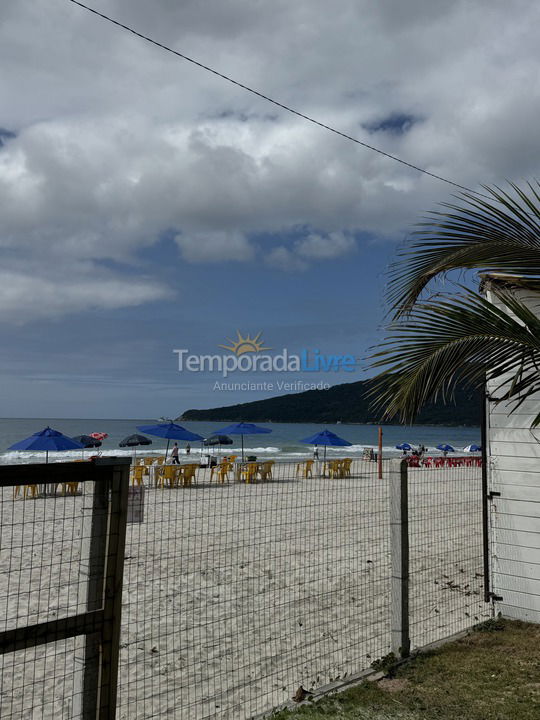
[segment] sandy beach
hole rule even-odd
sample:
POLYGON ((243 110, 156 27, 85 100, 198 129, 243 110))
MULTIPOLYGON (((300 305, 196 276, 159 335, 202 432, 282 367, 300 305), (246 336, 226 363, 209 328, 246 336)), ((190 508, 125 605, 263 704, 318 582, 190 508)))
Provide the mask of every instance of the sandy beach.
MULTIPOLYGON (((390 651, 390 559, 387 479, 377 480, 375 463, 355 461, 351 478, 295 478, 294 464, 280 464, 272 482, 211 484, 208 470, 200 470, 194 487, 145 490, 145 523, 128 525, 123 598, 118 715, 123 720, 166 717, 193 720, 208 718, 246 719, 290 699, 298 687, 316 688, 359 672, 390 651)), ((411 637, 415 647, 452 634, 488 617, 490 608, 482 602, 480 476, 479 468, 448 468, 411 471, 411 637)), ((5 629, 75 613, 84 594, 80 566, 83 496, 13 501, 10 488, 2 490, 2 525, 0 569, 0 618, 5 629)), ((73 641, 67 641, 60 647, 52 645, 4 656, 0 705, 2 718, 72 717, 73 641)))

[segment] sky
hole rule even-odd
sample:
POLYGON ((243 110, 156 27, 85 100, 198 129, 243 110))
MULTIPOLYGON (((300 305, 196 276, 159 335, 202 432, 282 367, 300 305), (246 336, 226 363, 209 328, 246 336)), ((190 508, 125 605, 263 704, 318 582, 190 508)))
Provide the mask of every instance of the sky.
MULTIPOLYGON (((0 8, 0 417, 174 417, 186 409, 221 406, 281 394, 277 391, 216 389, 217 372, 179 372, 175 348, 194 354, 227 354, 227 338, 258 335, 274 352, 308 352, 355 357, 354 372, 234 373, 226 382, 320 381, 333 384, 366 378, 368 349, 383 338, 385 274, 389 263, 425 212, 452 198, 452 187, 317 127, 103 20, 67 0, 6 1, 0 8)), ((89 5, 146 35, 308 115, 417 166, 471 188, 537 178, 540 162, 537 127, 540 114, 539 47, 540 5, 534 0, 454 0, 341 0, 336 5, 322 0, 205 0, 92 0, 89 5)))

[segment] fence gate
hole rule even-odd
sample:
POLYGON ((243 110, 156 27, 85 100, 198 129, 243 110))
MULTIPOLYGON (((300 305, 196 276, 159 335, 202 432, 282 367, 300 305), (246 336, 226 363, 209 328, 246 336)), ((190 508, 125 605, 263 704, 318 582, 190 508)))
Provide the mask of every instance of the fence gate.
POLYGON ((0 716, 3 720, 41 717, 61 720, 75 718, 109 720, 115 716, 123 566, 129 469, 129 458, 104 458, 89 462, 54 463, 46 465, 0 466, 0 678, 0 716))

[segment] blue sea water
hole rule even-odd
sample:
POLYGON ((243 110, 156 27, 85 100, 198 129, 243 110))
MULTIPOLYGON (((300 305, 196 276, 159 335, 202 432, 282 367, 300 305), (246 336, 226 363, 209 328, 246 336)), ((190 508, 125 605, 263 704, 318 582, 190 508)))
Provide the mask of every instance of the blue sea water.
MULTIPOLYGON (((0 419, 0 464, 32 462, 44 462, 45 453, 12 451, 7 449, 10 445, 42 429, 47 425, 69 436, 105 431, 109 436, 98 450, 84 450, 85 457, 101 452, 108 456, 116 455, 131 456, 135 453, 132 448, 118 448, 119 442, 127 436, 137 432, 137 425, 154 424, 157 419, 43 419, 0 419)), ((396 444, 407 442, 414 446, 424 444, 431 453, 438 444, 449 443, 458 451, 472 443, 480 443, 480 429, 475 427, 409 426, 396 426, 388 425, 383 427, 383 455, 388 456, 399 456, 400 452, 394 448, 396 444)), ((312 456, 313 448, 300 442, 302 438, 308 437, 321 430, 322 426, 315 424, 266 423, 261 425, 272 430, 271 434, 244 436, 244 447, 250 453, 262 458, 283 459, 293 459, 312 456)), ((328 455, 359 457, 365 448, 376 448, 378 440, 378 429, 375 425, 339 424, 325 426, 354 445, 346 448, 328 448, 328 455)), ((227 425, 228 423, 188 422, 184 427, 205 437, 227 425)), ((134 449, 137 455, 165 453, 166 441, 152 436, 152 445, 134 449)), ((49 461, 77 459, 81 457, 81 451, 49 453, 49 461)), ((233 436, 234 444, 225 448, 227 453, 239 453, 241 448, 240 437, 233 436)), ((200 444, 192 443, 191 454, 200 453, 200 444)), ((182 452, 185 444, 179 443, 182 452)))

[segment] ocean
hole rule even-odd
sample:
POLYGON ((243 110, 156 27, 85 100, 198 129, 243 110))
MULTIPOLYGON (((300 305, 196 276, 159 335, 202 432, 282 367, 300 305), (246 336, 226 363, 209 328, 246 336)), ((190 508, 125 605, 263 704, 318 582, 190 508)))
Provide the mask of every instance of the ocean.
MULTIPOLYGON (((84 450, 84 456, 88 457, 95 454, 129 456, 134 455, 134 449, 118 447, 119 442, 127 436, 138 432, 137 425, 156 424, 156 419, 57 419, 30 418, 26 419, 0 419, 0 464, 44 462, 45 452, 7 451, 9 446, 48 426, 69 436, 73 436, 95 432, 106 432, 109 436, 98 450, 84 450)), ((454 447, 458 452, 471 443, 480 444, 480 427, 408 426, 383 425, 383 456, 398 456, 402 453, 394 448, 396 444, 407 442, 414 446, 425 444, 430 453, 437 454, 436 444, 447 443, 454 447)), ((308 437, 324 428, 319 424, 260 423, 273 431, 269 434, 244 436, 244 447, 248 454, 267 459, 294 459, 312 456, 313 448, 300 442, 302 438, 308 437)), ((358 457, 362 455, 364 448, 376 448, 378 440, 378 426, 353 424, 326 425, 331 431, 352 443, 352 447, 327 449, 328 456, 343 456, 358 457)), ((205 437, 229 424, 226 423, 190 422, 185 424, 186 428, 205 437)), ((153 445, 135 448, 136 456, 164 453, 167 441, 150 435, 153 445)), ((49 462, 82 458, 82 450, 49 453, 49 462)), ((234 445, 222 448, 222 453, 236 454, 241 452, 240 436, 233 436, 234 445)), ((192 443, 191 454, 195 458, 201 451, 200 443, 192 443)), ((184 452, 185 443, 179 443, 180 449, 184 452)), ((212 455, 218 455, 217 451, 212 448, 212 455)))

